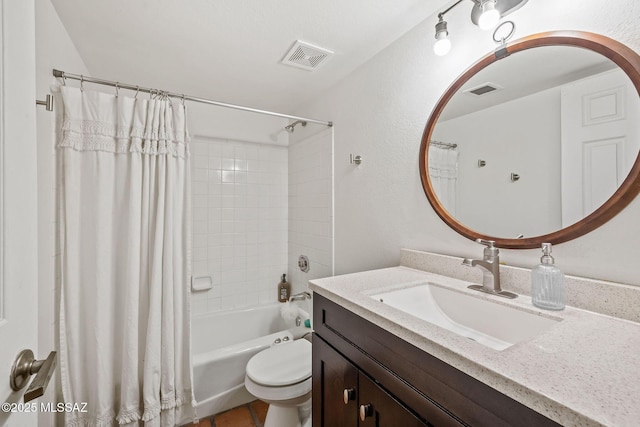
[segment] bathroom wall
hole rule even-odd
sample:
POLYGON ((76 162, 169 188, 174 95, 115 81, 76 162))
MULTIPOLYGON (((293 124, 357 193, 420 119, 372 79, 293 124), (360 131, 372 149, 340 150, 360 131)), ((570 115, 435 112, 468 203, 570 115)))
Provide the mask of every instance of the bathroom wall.
POLYGON ((332 178, 333 156, 333 129, 310 125, 316 133, 304 132, 298 127, 292 136, 289 151, 289 208, 288 251, 289 280, 292 286, 292 294, 307 290, 307 281, 314 279, 333 275, 333 182, 332 178), (309 258, 309 270, 305 273, 298 268, 298 259, 301 254, 309 258))
MULTIPOLYGON (((422 132, 430 114, 440 96, 455 79, 476 60, 495 49, 490 32, 484 32, 469 21, 470 5, 463 3, 446 15, 453 47, 446 57, 436 57, 432 51, 436 14, 429 17, 319 98, 300 108, 298 113, 335 121, 335 248, 336 274, 397 265, 402 247, 460 256, 482 256, 481 248, 475 243, 457 234, 439 219, 427 201, 419 179, 418 154, 422 132), (361 154, 365 161, 355 170, 349 163, 349 153, 361 154)), ((558 265, 570 274, 640 285, 637 261, 640 257, 640 198, 636 198, 626 209, 606 224, 585 236, 556 246, 554 252, 558 265)), ((516 23, 515 38, 545 31, 562 30, 578 30, 599 33, 618 40, 640 52, 640 3, 635 0, 621 0, 614 2, 586 2, 579 0, 537 0, 529 2, 508 17, 516 23)), ((539 261, 539 250, 502 250, 500 259, 511 265, 531 267, 539 261)))
POLYGON ((281 275, 287 272, 288 194, 288 156, 287 147, 277 145, 208 137, 197 135, 192 140, 191 151, 192 171, 193 229, 192 276, 212 276, 213 289, 193 293, 192 312, 196 314, 277 301, 277 284, 281 275))
MULTIPOLYGON (((61 101, 57 93, 51 91, 51 86, 57 85, 58 81, 52 75, 52 69, 56 68, 75 73, 88 74, 88 70, 79 55, 53 7, 49 1, 36 1, 35 5, 36 33, 36 92, 39 99, 45 99, 46 94, 53 93, 55 103, 54 112, 47 112, 43 106, 37 106, 37 153, 38 183, 38 352, 39 357, 45 355, 50 351, 58 348, 57 299, 59 295, 58 286, 60 276, 57 268, 60 254, 57 244, 57 225, 55 133, 55 122, 60 113, 61 101)), ((56 372, 53 382, 55 386, 49 388, 44 398, 53 401, 55 392, 62 396, 56 372)), ((40 425, 53 425, 54 413, 39 412, 39 421, 40 425)))

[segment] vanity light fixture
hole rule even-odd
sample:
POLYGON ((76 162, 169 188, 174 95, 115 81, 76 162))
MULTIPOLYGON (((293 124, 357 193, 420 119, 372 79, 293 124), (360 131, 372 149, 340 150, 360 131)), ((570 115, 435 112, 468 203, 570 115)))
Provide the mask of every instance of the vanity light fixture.
POLYGON ((448 36, 447 26, 447 22, 443 20, 442 13, 439 16, 439 21, 436 25, 436 36, 435 34, 436 41, 434 45, 434 53, 439 56, 444 56, 450 51, 451 47, 451 42, 448 36))
MULTIPOLYGON (((471 0, 474 4, 471 13, 471 21, 482 29, 487 30, 494 28, 498 23, 501 18, 516 10, 526 3, 529 0, 471 0)), ((445 14, 465 0, 459 0, 442 12, 438 13, 438 22, 435 27, 435 36, 434 53, 439 56, 446 55, 450 50, 452 45, 447 27, 448 23, 444 19, 445 14)))

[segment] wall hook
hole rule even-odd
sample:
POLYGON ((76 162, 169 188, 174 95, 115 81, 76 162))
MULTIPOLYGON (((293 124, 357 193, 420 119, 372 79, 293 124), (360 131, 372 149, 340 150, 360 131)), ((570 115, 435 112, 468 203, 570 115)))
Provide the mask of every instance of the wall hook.
POLYGON ((486 165, 486 161, 484 160, 478 160, 477 163, 478 167, 485 167, 486 165))
POLYGON ((510 176, 511 181, 514 182, 518 181, 520 179, 520 175, 512 172, 510 176))
POLYGON ((47 111, 53 111, 53 96, 47 93, 45 101, 40 100, 36 100, 36 105, 44 105, 47 111))
POLYGON ((353 154, 350 154, 350 164, 360 165, 362 162, 362 156, 358 155, 354 156, 353 154))

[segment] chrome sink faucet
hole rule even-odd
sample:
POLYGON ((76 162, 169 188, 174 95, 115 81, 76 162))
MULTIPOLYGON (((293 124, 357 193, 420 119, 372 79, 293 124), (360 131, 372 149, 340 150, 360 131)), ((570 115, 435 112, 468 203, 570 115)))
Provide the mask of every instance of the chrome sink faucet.
POLYGON ((473 267, 478 266, 483 272, 483 285, 471 285, 467 288, 490 294, 512 299, 517 297, 517 295, 507 291, 502 291, 500 283, 499 256, 499 249, 494 246, 495 242, 476 238, 476 242, 485 245, 482 260, 466 258, 463 260, 462 265, 473 267))

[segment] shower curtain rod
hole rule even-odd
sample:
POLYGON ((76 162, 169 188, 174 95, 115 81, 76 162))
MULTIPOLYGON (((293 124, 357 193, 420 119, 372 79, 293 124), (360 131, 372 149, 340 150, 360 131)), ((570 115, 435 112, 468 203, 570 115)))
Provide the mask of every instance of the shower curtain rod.
POLYGON ((442 141, 432 140, 428 142, 431 143, 429 144, 441 146, 447 148, 453 149, 457 148, 457 144, 453 143, 444 142, 442 141))
POLYGON ((330 127, 334 126, 332 121, 324 121, 291 115, 248 107, 244 106, 226 103, 208 99, 191 96, 183 94, 157 90, 152 88, 147 88, 135 85, 106 80, 82 75, 68 73, 57 69, 53 69, 53 76, 58 78, 78 80, 84 82, 99 84, 124 89, 134 90, 138 92, 163 94, 170 97, 228 108, 268 115, 295 120, 302 120, 310 123, 314 123, 330 127))

